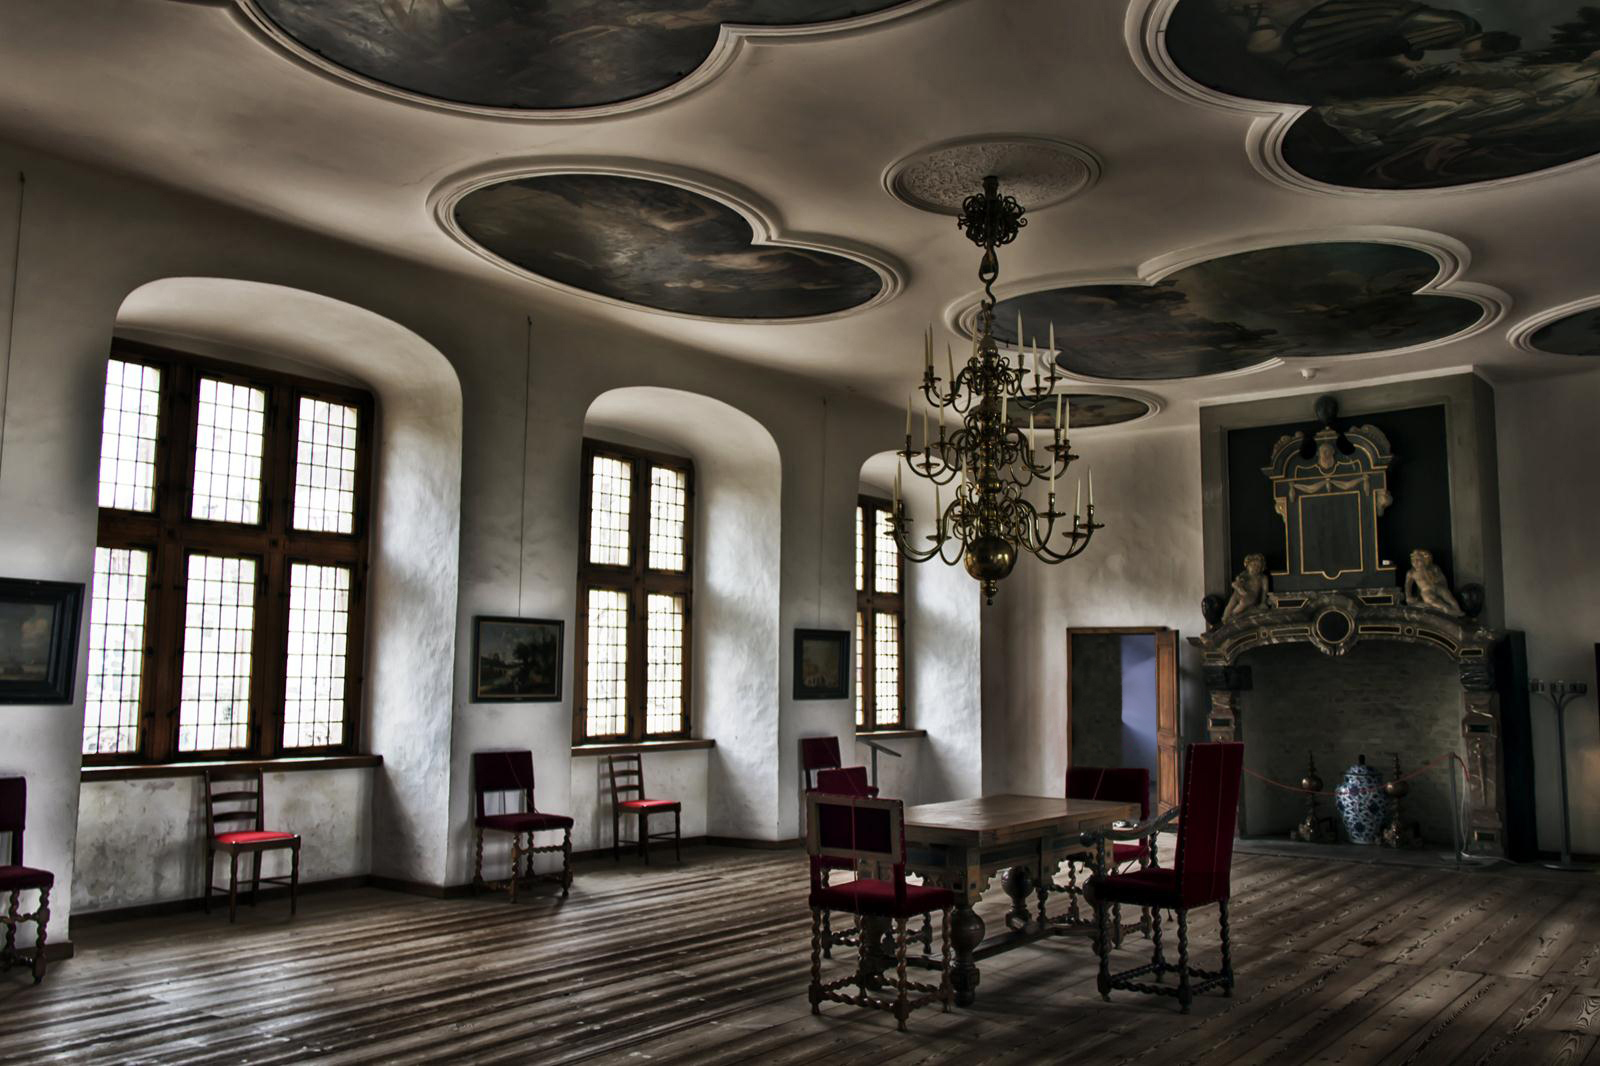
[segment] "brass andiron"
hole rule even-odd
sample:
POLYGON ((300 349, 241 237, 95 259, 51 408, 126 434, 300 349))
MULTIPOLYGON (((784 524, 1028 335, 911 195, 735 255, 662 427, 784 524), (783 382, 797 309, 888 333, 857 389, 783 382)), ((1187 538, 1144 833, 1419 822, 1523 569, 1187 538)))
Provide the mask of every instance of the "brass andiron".
POLYGON ((1401 801, 1410 791, 1410 783, 1403 779, 1398 753, 1392 753, 1394 761, 1394 777, 1384 785, 1384 791, 1391 804, 1391 820, 1382 835, 1382 845, 1394 849, 1418 847, 1421 843, 1420 836, 1414 825, 1406 825, 1402 820, 1401 801))
POLYGON ((1320 817, 1317 812, 1317 797, 1325 785, 1317 772, 1312 754, 1308 752, 1308 768, 1299 785, 1306 792, 1306 809, 1303 821, 1289 834, 1292 840, 1310 843, 1331 843, 1335 839, 1331 817, 1320 817))

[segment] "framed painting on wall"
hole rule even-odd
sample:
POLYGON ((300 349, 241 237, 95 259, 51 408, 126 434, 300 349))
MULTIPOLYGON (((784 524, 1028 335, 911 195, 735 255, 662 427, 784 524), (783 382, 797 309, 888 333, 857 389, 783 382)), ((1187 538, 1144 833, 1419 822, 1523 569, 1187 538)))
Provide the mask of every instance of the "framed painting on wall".
POLYGON ((0 578, 0 704, 63 704, 72 702, 75 661, 83 596, 82 584, 0 578))
POLYGON ((480 616, 474 619, 473 672, 473 702, 550 702, 562 699, 563 622, 557 620, 480 616))
POLYGON ((848 697, 849 675, 848 669, 850 635, 848 631, 797 629, 794 634, 794 699, 799 700, 842 699, 848 697))

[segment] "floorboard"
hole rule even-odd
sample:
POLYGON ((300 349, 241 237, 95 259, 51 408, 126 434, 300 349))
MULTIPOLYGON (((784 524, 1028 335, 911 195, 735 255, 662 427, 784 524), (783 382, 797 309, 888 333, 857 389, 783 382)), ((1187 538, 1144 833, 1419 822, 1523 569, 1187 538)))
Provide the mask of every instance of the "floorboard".
MULTIPOLYGON (((0 977, 0 1062, 184 1066, 408 1063, 840 1066, 866 1061, 891 1066, 1010 1066, 1047 1062, 1157 1064, 1555 1064, 1600 1066, 1600 898, 1594 883, 1533 878, 1505 867, 1483 870, 1352 862, 1315 856, 1241 853, 1235 861, 1233 920, 1238 987, 1232 999, 1206 994, 1183 1016, 1172 1000, 1119 992, 1105 1005, 1095 991, 1093 957, 1083 937, 1051 938, 985 961, 975 1008, 918 1012, 902 1035, 889 1015, 829 1003, 814 1017, 805 996, 810 932, 801 855, 691 848, 683 865, 583 863, 570 900, 536 889, 513 907, 499 895, 445 901, 363 888, 309 895, 292 922, 281 900, 241 909, 240 922, 194 913, 84 926, 74 938, 77 952, 36 989, 19 970, 0 977)), ((1214 914, 1195 914, 1190 941, 1198 965, 1214 965, 1218 941, 1214 914)), ((1001 928, 1008 902, 996 886, 979 909, 992 930, 1001 928)), ((1115 956, 1118 968, 1136 965, 1148 943, 1132 932, 1115 956)), ((848 965, 853 949, 838 948, 830 972, 848 965)))

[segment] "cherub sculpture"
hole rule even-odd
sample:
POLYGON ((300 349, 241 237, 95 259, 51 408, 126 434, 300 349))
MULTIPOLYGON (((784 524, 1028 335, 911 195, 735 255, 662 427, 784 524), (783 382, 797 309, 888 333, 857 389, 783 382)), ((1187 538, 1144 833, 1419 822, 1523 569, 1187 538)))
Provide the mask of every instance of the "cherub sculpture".
POLYGON ((1222 624, 1226 625, 1236 620, 1242 615, 1265 606, 1269 580, 1265 572, 1266 560, 1262 553, 1251 553, 1244 558, 1244 569, 1231 581, 1232 593, 1222 615, 1222 624))
POLYGON ((1464 613, 1448 586, 1448 582, 1439 566, 1434 563, 1431 551, 1424 549, 1415 549, 1410 554, 1411 568, 1405 577, 1405 597, 1408 605, 1425 607, 1460 617, 1464 613))

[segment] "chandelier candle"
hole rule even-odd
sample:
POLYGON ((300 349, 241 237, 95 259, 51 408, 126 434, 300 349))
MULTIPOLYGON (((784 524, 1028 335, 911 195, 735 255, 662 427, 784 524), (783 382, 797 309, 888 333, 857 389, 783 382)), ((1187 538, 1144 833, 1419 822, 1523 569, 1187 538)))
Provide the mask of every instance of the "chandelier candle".
POLYGON ((1017 319, 1015 367, 1001 355, 994 333, 996 299, 992 287, 999 274, 997 248, 1015 240, 1027 220, 1015 197, 1001 196, 997 177, 985 177, 983 191, 966 199, 958 226, 983 251, 978 276, 985 290, 976 316, 973 355, 958 368, 947 344, 948 379, 943 381, 933 371, 931 330, 925 336, 922 394, 941 410, 938 441, 930 441, 925 407, 923 448, 913 449, 909 410, 904 450, 899 453, 912 473, 933 483, 935 491, 934 528, 925 547, 911 544, 896 477, 896 498, 892 505, 892 528, 902 556, 921 563, 937 557, 951 566, 960 561, 980 584, 987 603, 992 604, 1000 581, 1010 574, 1023 549, 1046 563, 1061 563, 1082 553, 1100 524, 1095 521, 1091 474, 1087 513, 1069 515, 1056 509, 1055 481, 1077 459, 1066 436, 1070 414, 1056 388, 1059 381, 1053 322, 1049 329, 1049 348, 1025 345, 1021 313, 1017 319), (1055 394, 1054 441, 1039 449, 1033 418, 1047 397, 1055 394), (1042 511, 1023 494, 1035 479, 1048 479, 1047 505, 1042 511), (1029 414, 1028 432, 1009 424, 1009 403, 1014 399, 1025 404, 1029 414), (953 498, 945 507, 939 489, 954 482, 953 498), (944 408, 950 408, 958 424, 946 434, 944 408), (1032 382, 1028 382, 1026 354, 1033 354, 1032 382), (1046 355, 1048 373, 1040 367, 1040 354, 1046 355))

